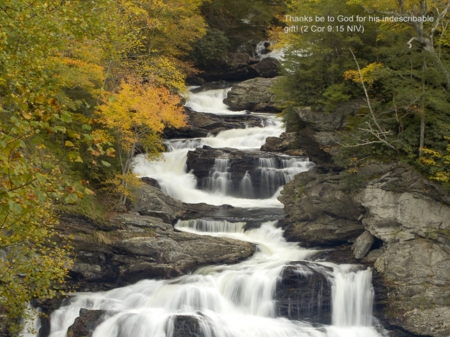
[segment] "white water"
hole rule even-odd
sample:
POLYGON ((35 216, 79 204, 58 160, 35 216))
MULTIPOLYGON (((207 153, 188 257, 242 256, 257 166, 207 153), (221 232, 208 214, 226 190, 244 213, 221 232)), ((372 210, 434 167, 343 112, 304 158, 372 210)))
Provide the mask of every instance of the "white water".
MULTIPOLYGON (((192 151, 205 145, 215 148, 223 148, 228 147, 243 150, 259 150, 264 143, 267 137, 278 137, 284 130, 282 121, 274 116, 265 114, 266 121, 263 127, 254 127, 243 129, 226 130, 214 136, 196 139, 171 140, 166 143, 170 152, 165 152, 163 160, 150 162, 143 156, 138 156, 135 160, 134 172, 141 177, 150 177, 156 179, 164 192, 174 198, 187 203, 206 203, 214 205, 228 204, 237 207, 267 208, 282 207, 281 203, 277 200, 282 185, 291 180, 295 174, 306 171, 314 165, 312 163, 294 159, 287 159, 283 162, 284 166, 277 169, 271 168, 272 173, 265 174, 269 179, 275 175, 280 178, 271 180, 278 184, 269 186, 261 199, 255 199, 254 191, 242 189, 242 194, 238 197, 231 195, 230 178, 229 172, 220 166, 220 162, 227 158, 217 158, 216 163, 216 168, 211 172, 208 186, 198 186, 196 178, 193 173, 187 172, 186 164, 188 151, 192 151)), ((217 89, 190 95, 187 105, 200 111, 215 109, 221 112, 223 111, 222 100, 228 89, 217 89)), ((241 186, 249 187, 251 181, 243 179, 241 186)))
POLYGON ((190 108, 195 111, 200 112, 219 114, 245 114, 247 111, 231 111, 228 106, 223 103, 223 99, 227 97, 227 93, 232 89, 230 88, 223 89, 216 89, 194 93, 190 92, 188 102, 184 105, 190 108))
MULTIPOLYGON (((163 281, 145 280, 130 286, 106 292, 91 294, 78 294, 69 306, 60 308, 51 317, 51 337, 65 337, 65 333, 78 315, 80 308, 108 310, 111 314, 94 332, 93 337, 172 337, 171 333, 174 315, 192 315, 200 320, 200 327, 205 337, 240 337, 244 336, 265 337, 374 337, 382 336, 363 319, 348 326, 339 321, 330 326, 314 327, 306 322, 293 321, 275 317, 275 303, 273 297, 278 276, 289 261, 307 260, 317 251, 303 249, 283 239, 281 229, 275 227, 275 222, 264 223, 259 229, 255 229, 242 233, 242 226, 238 224, 222 223, 218 221, 204 221, 203 225, 186 222, 180 223, 176 228, 202 235, 211 235, 231 238, 254 243, 258 246, 258 251, 250 259, 235 265, 210 266, 198 269, 194 274, 163 281), (193 228, 204 228, 207 232, 200 232, 193 228)), ((367 284, 358 282, 344 290, 337 281, 333 296, 333 310, 343 310, 350 306, 355 310, 370 311, 372 302, 340 302, 337 298, 348 296, 357 298, 360 292, 367 284)), ((335 278, 346 271, 338 266, 333 265, 335 278)), ((354 280, 365 278, 369 271, 358 271, 354 280)))
MULTIPOLYGON (((93 337, 179 337, 174 334, 174 315, 189 315, 198 319, 202 335, 209 337, 382 337, 372 325, 371 315, 373 296, 370 270, 355 270, 354 266, 341 266, 323 262, 324 266, 331 267, 332 271, 322 267, 315 269, 327 276, 332 284, 332 325, 314 325, 301 321, 291 321, 284 318, 276 317, 274 295, 278 278, 284 267, 292 261, 309 260, 317 251, 304 249, 295 244, 284 241, 282 229, 276 227, 276 222, 264 222, 260 228, 244 232, 245 223, 202 219, 179 221, 176 229, 197 234, 230 238, 250 242, 257 246, 257 252, 250 258, 238 264, 202 267, 192 274, 169 280, 143 280, 133 285, 106 292, 76 295, 71 304, 54 312, 51 318, 51 337, 65 337, 67 330, 78 316, 80 308, 108 310, 108 317, 94 332, 93 337)), ((282 131, 281 123, 272 117, 266 127, 225 131, 216 136, 195 140, 182 140, 166 142, 171 151, 166 153, 163 161, 149 162, 142 156, 136 159, 135 173, 156 178, 167 194, 186 202, 204 202, 217 205, 226 204, 252 208, 281 207, 275 194, 267 199, 238 198, 227 196, 222 189, 223 181, 228 181, 228 162, 223 158, 217 161, 215 171, 218 175, 218 190, 211 193, 197 189, 194 175, 186 171, 186 156, 188 151, 204 145, 245 149, 259 148, 268 136, 278 136, 282 131)), ((272 160, 260 160, 261 174, 266 176, 268 180, 276 178, 270 177, 282 174, 286 182, 298 173, 307 170, 309 163, 298 159, 286 158, 277 163, 272 160)), ((251 178, 246 174, 240 183, 242 188, 251 186, 251 178)))

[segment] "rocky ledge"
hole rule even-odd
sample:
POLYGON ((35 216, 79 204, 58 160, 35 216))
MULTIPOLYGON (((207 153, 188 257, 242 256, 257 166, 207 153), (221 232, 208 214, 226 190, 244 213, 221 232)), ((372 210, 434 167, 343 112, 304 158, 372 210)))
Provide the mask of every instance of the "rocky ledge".
POLYGON ((199 75, 203 79, 209 82, 221 80, 232 81, 241 81, 257 77, 270 78, 280 75, 280 64, 277 59, 268 57, 261 60, 252 57, 246 53, 229 53, 218 66, 199 75))
POLYGON ((170 128, 166 128, 164 132, 164 139, 183 138, 199 138, 206 137, 209 135, 215 135, 222 131, 233 129, 242 129, 250 127, 260 127, 265 124, 265 120, 259 116, 249 115, 216 115, 208 113, 195 112, 191 111, 186 111, 187 121, 187 126, 178 129, 170 128))
POLYGON ((374 285, 377 297, 383 299, 378 302, 378 317, 393 327, 397 327, 418 336, 431 336, 442 337, 450 335, 450 263, 450 199, 447 192, 437 185, 426 180, 408 166, 373 164, 362 169, 360 173, 353 176, 330 173, 324 174, 314 170, 297 176, 292 182, 285 186, 280 200, 285 204, 286 218, 286 235, 289 240, 298 241, 307 246, 315 245, 332 246, 346 244, 353 247, 353 259, 373 266, 377 279, 374 285))
POLYGON ((78 290, 87 291, 95 291, 108 289, 136 282, 145 278, 161 279, 170 278, 186 274, 205 264, 236 263, 252 255, 255 250, 254 246, 248 243, 230 239, 198 236, 194 234, 175 231, 172 224, 176 219, 188 214, 192 219, 197 212, 213 211, 221 207, 202 205, 186 205, 167 196, 154 186, 146 185, 139 192, 140 196, 133 212, 118 214, 106 222, 100 224, 82 217, 70 216, 62 216, 60 227, 61 234, 73 236, 72 244, 75 250, 75 263, 70 272, 71 279, 69 284, 78 290))
POLYGON ((276 192, 279 187, 285 184, 285 172, 283 171, 291 160, 307 161, 307 159, 299 157, 295 158, 285 156, 278 154, 260 151, 242 151, 231 148, 213 148, 208 146, 204 146, 193 151, 188 151, 187 169, 193 173, 197 179, 197 187, 201 189, 214 191, 215 185, 219 185, 225 188, 225 180, 230 184, 226 186, 228 195, 242 195, 247 193, 247 197, 259 196, 261 198, 269 198, 276 192), (215 182, 219 177, 219 182, 215 182))
POLYGON ((246 110, 257 112, 279 112, 282 110, 276 106, 274 94, 270 90, 278 78, 257 78, 241 82, 231 88, 223 102, 229 106, 231 110, 237 111, 246 110))
MULTIPOLYGON (((373 267, 376 313, 386 327, 397 329, 394 336, 425 336, 442 337, 450 335, 450 196, 448 191, 421 176, 411 167, 395 163, 369 162, 356 173, 345 172, 333 162, 339 135, 347 124, 347 117, 356 113, 362 102, 352 101, 341 105, 332 113, 317 112, 305 107, 295 109, 297 120, 287 126, 287 133, 294 133, 289 137, 318 165, 312 170, 296 176, 294 180, 285 186, 279 199, 285 206, 285 236, 292 241, 298 241, 307 246, 324 246, 334 250, 318 254, 341 263, 359 262, 373 267)), ((264 147, 277 146, 281 141, 271 140, 264 147)))

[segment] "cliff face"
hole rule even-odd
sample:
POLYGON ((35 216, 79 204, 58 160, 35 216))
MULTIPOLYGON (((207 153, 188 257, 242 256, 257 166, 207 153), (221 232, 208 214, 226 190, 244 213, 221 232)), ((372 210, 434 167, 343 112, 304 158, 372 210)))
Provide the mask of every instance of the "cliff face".
MULTIPOLYGON (((442 337, 450 335, 450 198, 448 193, 439 186, 423 178, 410 167, 394 164, 373 163, 364 167, 353 178, 343 173, 328 173, 334 170, 330 161, 318 161, 319 168, 297 176, 293 181, 285 186, 280 200, 285 204, 286 218, 286 234, 289 239, 307 245, 321 245, 328 246, 343 245, 352 246, 354 258, 373 267, 379 279, 374 282, 375 290, 383 300, 379 307, 378 316, 391 325, 419 336, 431 336, 442 337), (329 168, 326 173, 321 167, 329 168)), ((303 130, 310 134, 310 141, 317 144, 320 133, 329 117, 317 114, 312 122, 310 115, 299 110, 298 114, 305 126, 303 130)), ((337 125, 332 133, 342 128, 337 125)))

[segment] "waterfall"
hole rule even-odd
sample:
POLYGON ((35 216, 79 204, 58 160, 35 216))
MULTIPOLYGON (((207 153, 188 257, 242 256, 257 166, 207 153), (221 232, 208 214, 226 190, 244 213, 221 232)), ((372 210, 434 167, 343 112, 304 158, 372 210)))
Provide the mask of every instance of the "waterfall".
MULTIPOLYGON (((93 332, 93 337, 180 337, 180 325, 200 337, 378 337, 385 336, 372 325, 372 313, 373 291, 371 287, 371 270, 358 270, 353 266, 341 266, 326 262, 317 262, 309 269, 326 277, 323 286, 331 287, 332 305, 332 325, 313 324, 305 320, 290 320, 278 316, 275 294, 284 268, 293 261, 309 261, 319 251, 300 247, 297 243, 287 242, 283 236, 283 230, 276 221, 258 222, 259 228, 245 230, 247 223, 243 221, 229 221, 201 217, 197 219, 179 220, 175 226, 176 230, 207 236, 221 237, 249 242, 258 248, 253 256, 237 264, 204 266, 187 275, 168 280, 142 280, 135 284, 104 292, 75 294, 68 305, 60 308, 51 315, 51 337, 66 337, 67 330, 78 316, 81 308, 105 311, 104 320, 93 332)), ((270 158, 261 158, 258 162, 260 168, 251 172, 247 171, 235 188, 241 197, 231 196, 230 160, 226 158, 216 159, 205 190, 198 189, 196 179, 192 172, 187 172, 187 152, 206 145, 217 148, 232 147, 245 151, 259 149, 267 137, 279 136, 283 130, 282 122, 278 118, 268 115, 263 127, 223 131, 216 136, 187 140, 175 140, 165 141, 168 149, 162 160, 150 162, 143 156, 136 157, 134 171, 137 175, 151 177, 157 180, 163 192, 183 202, 196 203, 204 202, 213 205, 230 205, 264 212, 266 208, 283 207, 276 198, 278 191, 298 173, 306 171, 314 165, 305 158, 293 158, 280 155, 270 158), (265 190, 264 195, 256 200, 255 190, 265 190), (255 181, 259 181, 262 186, 256 186, 255 181)), ((221 101, 228 89, 216 89, 191 95, 186 105, 196 110, 217 113, 228 113, 221 101)), ((298 268, 298 276, 307 277, 309 272, 298 268)), ((312 300, 320 300, 321 291, 312 300)))
POLYGON ((249 174, 247 170, 246 172, 240 183, 239 188, 239 194, 244 198, 246 198, 251 199, 255 197, 254 192, 254 190, 250 174, 249 174))
POLYGON ((224 89, 216 89, 194 93, 192 91, 189 95, 189 99, 185 106, 195 111, 200 112, 219 114, 245 114, 247 111, 238 111, 238 112, 229 110, 228 106, 221 101, 227 97, 227 93, 232 89, 230 88, 226 88, 224 89))
POLYGON ((244 232, 244 227, 246 223, 244 222, 234 222, 222 221, 199 219, 195 219, 191 220, 187 220, 179 221, 176 226, 177 229, 182 229, 187 230, 191 229, 195 232, 196 231, 201 232, 236 233, 240 233, 244 232))
POLYGON ((210 172, 209 178, 206 183, 206 189, 210 192, 215 193, 219 193, 223 195, 229 195, 232 189, 231 173, 229 172, 230 168, 228 159, 216 158, 214 166, 210 172))
POLYGON ((365 315, 371 313, 357 310, 358 305, 366 305, 367 309, 371 303, 363 303, 365 288, 358 283, 363 279, 370 280, 370 272, 351 272, 333 264, 336 288, 333 292, 333 325, 318 328, 307 322, 291 321, 276 316, 274 294, 278 278, 285 265, 291 261, 307 260, 317 252, 302 248, 294 243, 285 242, 282 228, 276 228, 276 222, 265 222, 260 228, 242 232, 242 224, 233 224, 217 221, 194 221, 180 221, 176 226, 177 229, 195 232, 199 235, 210 235, 242 240, 258 245, 258 250, 250 259, 234 265, 209 266, 200 268, 191 275, 182 276, 171 280, 144 280, 130 286, 93 294, 77 294, 68 306, 62 307, 53 313, 51 319, 51 337, 65 337, 65 332, 75 319, 80 308, 107 310, 105 320, 94 332, 93 337, 141 337, 154 336, 169 337, 173 335, 175 317, 180 315, 192 317, 198 321, 202 336, 240 337, 244 336, 265 337, 309 336, 320 337, 377 337, 381 336, 370 324, 365 315), (336 319, 343 321, 334 323, 335 310, 350 306, 355 309, 336 319))
POLYGON ((340 327, 361 326, 372 326, 373 289, 371 284, 372 274, 371 269, 367 270, 351 271, 355 266, 351 266, 345 270, 339 270, 335 273, 334 280, 334 284, 332 288, 333 294, 333 324, 340 327))

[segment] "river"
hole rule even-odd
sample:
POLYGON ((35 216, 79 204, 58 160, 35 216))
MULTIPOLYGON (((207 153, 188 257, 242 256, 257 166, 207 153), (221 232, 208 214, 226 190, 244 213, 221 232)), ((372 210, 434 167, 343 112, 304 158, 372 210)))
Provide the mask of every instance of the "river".
MULTIPOLYGON (((93 333, 93 337, 191 337, 195 336, 220 337, 374 337, 387 335, 382 327, 375 324, 376 320, 372 317, 373 293, 371 282, 371 270, 351 265, 338 265, 325 261, 310 263, 309 267, 324 274, 330 285, 332 294, 332 324, 311 323, 306 320, 290 320, 279 316, 274 296, 283 268, 290 265, 298 269, 298 274, 307 273, 301 265, 293 264, 294 261, 310 261, 318 250, 301 248, 297 243, 286 242, 276 221, 263 221, 258 228, 244 230, 245 222, 233 222, 221 219, 193 219, 184 221, 179 220, 174 228, 200 235, 225 237, 250 242, 257 246, 257 251, 251 258, 234 265, 218 265, 202 267, 193 273, 170 280, 143 280, 133 285, 105 292, 76 294, 70 304, 54 312, 51 317, 51 337, 65 337, 68 328, 79 315, 80 308, 107 310, 109 314, 93 333), (175 318, 189 316, 197 322, 198 330, 187 335, 179 335, 174 326, 175 318)), ((149 163, 143 156, 136 158, 135 174, 156 179, 165 193, 184 202, 219 205, 226 204, 264 212, 270 209, 280 209, 284 207, 277 199, 283 184, 315 165, 304 158, 283 157, 280 164, 265 158, 260 160, 258 173, 265 188, 254 189, 251 177, 246 173, 237 189, 230 184, 229 159, 217 157, 206 184, 199 186, 193 173, 186 170, 187 152, 206 145, 215 148, 233 148, 245 151, 258 150, 268 137, 279 136, 283 131, 283 123, 273 115, 262 114, 262 127, 254 127, 224 131, 215 136, 196 139, 168 140, 166 144, 169 151, 164 154, 164 160, 149 163)), ((190 94, 187 106, 196 111, 220 114, 237 114, 228 110, 222 101, 229 89, 217 89, 190 94)))

